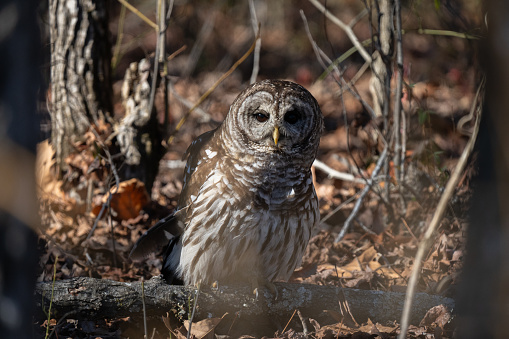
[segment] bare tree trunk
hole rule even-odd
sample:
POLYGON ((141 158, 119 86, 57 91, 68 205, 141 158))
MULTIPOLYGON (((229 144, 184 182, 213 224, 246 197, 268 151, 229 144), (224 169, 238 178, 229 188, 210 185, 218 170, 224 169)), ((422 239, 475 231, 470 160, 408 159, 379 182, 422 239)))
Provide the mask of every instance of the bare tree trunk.
POLYGON ((52 143, 56 151, 57 163, 62 167, 64 158, 72 151, 73 142, 79 139, 89 127, 91 123, 97 124, 101 120, 107 120, 112 112, 111 57, 108 26, 107 0, 49 0, 50 33, 51 37, 51 107, 50 111, 52 120, 52 143))

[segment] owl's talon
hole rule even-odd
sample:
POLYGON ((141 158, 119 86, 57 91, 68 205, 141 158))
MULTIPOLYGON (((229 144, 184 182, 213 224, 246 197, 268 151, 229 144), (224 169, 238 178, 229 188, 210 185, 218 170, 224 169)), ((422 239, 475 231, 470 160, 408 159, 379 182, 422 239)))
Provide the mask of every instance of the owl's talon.
MULTIPOLYGON (((274 296, 274 300, 278 300, 278 292, 276 287, 273 283, 269 282, 263 282, 259 285, 258 282, 252 284, 253 289, 253 293, 257 301, 259 299, 260 291, 260 286, 261 286, 266 289, 274 296)), ((262 294, 263 296, 263 291, 262 294)))
POLYGON ((212 289, 217 290, 219 289, 218 281, 217 280, 213 282, 211 286, 212 289))
POLYGON ((266 281, 265 286, 274 296, 274 300, 277 300, 278 298, 278 291, 275 285, 271 282, 267 282, 266 281))

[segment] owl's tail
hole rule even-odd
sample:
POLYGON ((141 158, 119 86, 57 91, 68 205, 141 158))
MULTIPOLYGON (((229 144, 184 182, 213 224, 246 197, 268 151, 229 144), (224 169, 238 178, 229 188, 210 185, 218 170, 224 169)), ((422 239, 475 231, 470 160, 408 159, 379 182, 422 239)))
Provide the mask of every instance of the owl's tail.
POLYGON ((179 215, 182 210, 180 210, 160 220, 140 237, 134 245, 130 253, 130 258, 133 260, 142 260, 149 256, 152 253, 160 253, 163 247, 168 245, 171 240, 181 234, 183 229, 184 225, 180 220, 179 215))

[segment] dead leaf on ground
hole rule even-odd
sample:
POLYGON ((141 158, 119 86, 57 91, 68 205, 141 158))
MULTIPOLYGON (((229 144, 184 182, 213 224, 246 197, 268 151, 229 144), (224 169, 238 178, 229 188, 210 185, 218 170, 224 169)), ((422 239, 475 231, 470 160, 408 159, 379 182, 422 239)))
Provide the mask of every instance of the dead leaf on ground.
POLYGON ((337 271, 338 276, 341 278, 355 278, 354 272, 358 271, 361 272, 365 271, 368 269, 373 272, 375 271, 382 274, 387 278, 398 278, 399 276, 392 268, 386 267, 382 267, 378 260, 381 256, 376 250, 373 245, 367 249, 360 255, 352 260, 351 262, 344 266, 339 267, 329 264, 320 265, 318 268, 318 272, 322 272, 326 270, 332 270, 337 271))
MULTIPOLYGON (((144 183, 135 178, 121 182, 117 190, 115 186, 110 189, 112 196, 110 203, 111 203, 112 214, 116 220, 125 220, 137 217, 142 209, 144 207, 149 203, 150 199, 146 189, 144 183)), ((94 205, 92 212, 97 216, 102 208, 102 204, 106 203, 108 199, 108 195, 105 195, 102 199, 102 203, 94 205)))

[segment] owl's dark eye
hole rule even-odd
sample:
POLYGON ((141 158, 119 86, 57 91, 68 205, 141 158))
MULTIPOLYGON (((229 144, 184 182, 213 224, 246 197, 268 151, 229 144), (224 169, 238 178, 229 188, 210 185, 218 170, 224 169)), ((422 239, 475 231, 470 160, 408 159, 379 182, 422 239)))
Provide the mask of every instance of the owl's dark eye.
POLYGON ((254 114, 254 116, 258 122, 262 123, 267 121, 269 119, 269 115, 264 113, 263 113, 258 112, 254 114))
POLYGON ((300 116, 298 112, 294 110, 291 110, 286 113, 284 117, 284 120, 290 124, 294 124, 298 121, 300 120, 300 116))

